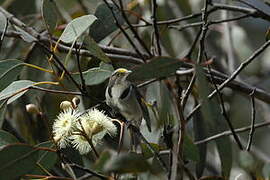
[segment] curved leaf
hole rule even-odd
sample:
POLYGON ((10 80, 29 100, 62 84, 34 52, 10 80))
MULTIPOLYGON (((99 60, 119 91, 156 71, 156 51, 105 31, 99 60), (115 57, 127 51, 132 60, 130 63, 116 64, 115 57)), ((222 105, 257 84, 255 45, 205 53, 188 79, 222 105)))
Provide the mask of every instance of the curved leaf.
POLYGON ((105 151, 107 150, 103 151, 100 155, 99 159, 96 161, 94 166, 95 170, 99 171, 103 171, 105 165, 110 159, 112 155, 110 151, 105 151))
POLYGON ((183 63, 178 59, 170 57, 165 57, 159 56, 161 57, 156 57, 150 60, 152 61, 148 62, 150 63, 144 64, 133 69, 131 70, 133 71, 128 77, 129 80, 134 81, 140 81, 152 79, 156 78, 160 78, 167 77, 173 75, 176 71, 177 69, 181 67, 183 63))
POLYGON ((34 82, 27 80, 20 80, 12 83, 6 88, 2 91, 0 93, 0 100, 6 99, 9 98, 9 100, 7 101, 7 105, 8 104, 14 101, 18 98, 20 97, 27 92, 29 87, 33 86, 34 82))
POLYGON ((107 162, 105 166, 105 170, 108 172, 125 173, 133 173, 144 172, 150 170, 150 166, 143 156, 135 153, 124 153, 117 156, 114 156, 111 160, 107 162))
POLYGON ((0 149, 4 148, 2 147, 9 144, 17 143, 19 142, 16 138, 16 137, 11 134, 10 133, 3 130, 0 130, 0 149))
POLYGON ((5 28, 7 21, 7 19, 5 15, 1 12, 0 13, 0 29, 2 32, 5 28))
POLYGON ((43 0, 42 3, 42 16, 43 18, 48 31, 49 31, 50 34, 52 34, 57 24, 57 18, 56 5, 54 1, 52 0, 43 0))
POLYGON ((4 89, 6 86, 15 80, 21 71, 22 69, 22 65, 25 63, 19 60, 11 59, 10 60, 6 60, 0 61, 0 82, 1 80, 0 86, 0 90, 4 89))
POLYGON ((84 43, 86 44, 86 48, 88 49, 91 54, 92 55, 104 62, 106 63, 111 62, 111 61, 102 50, 98 45, 90 36, 86 36, 84 43))
MULTIPOLYGON (((201 67, 197 65, 195 68, 197 76, 197 82, 198 92, 200 97, 203 102, 201 109, 202 114, 208 129, 209 135, 211 135, 219 133, 224 131, 227 130, 227 126, 226 121, 222 115, 221 112, 217 99, 213 98, 211 100, 207 98, 208 94, 212 91, 208 83, 204 73, 202 67, 201 67)), ((220 158, 222 168, 222 172, 224 176, 228 178, 229 177, 232 165, 232 151, 231 144, 229 138, 230 137, 225 137, 221 139, 218 139, 215 141, 216 143, 220 158)))
MULTIPOLYGON (((193 125, 194 137, 195 141, 201 140, 207 137, 205 123, 204 117, 203 119, 202 114, 200 111, 196 111, 198 112, 195 112, 193 120, 193 125)), ((202 176, 203 174, 203 172, 206 166, 207 147, 207 144, 205 143, 203 144, 201 144, 197 145, 199 153, 199 160, 196 164, 196 174, 198 178, 202 176)))
MULTIPOLYGON (((36 163, 38 163, 40 167, 41 166, 47 170, 48 170, 52 169, 57 161, 57 156, 56 152, 42 151, 41 149, 38 153, 38 158, 36 163)), ((54 144, 50 141, 46 141, 48 142, 44 142, 37 145, 34 147, 41 147, 50 148, 54 147, 54 144)), ((37 165, 36 168, 33 172, 30 173, 35 174, 37 174, 44 173, 38 169, 40 169, 37 165)))
POLYGON ((200 158, 199 156, 199 152, 198 147, 194 144, 192 140, 189 136, 185 136, 184 141, 183 149, 184 151, 184 156, 188 159, 193 161, 198 162, 200 158))
POLYGON ((60 37, 59 39, 64 42, 66 43, 70 43, 73 42, 86 31, 89 27, 97 18, 93 15, 85 15, 83 16, 82 16, 72 20, 66 27, 64 31, 60 37))
POLYGON ((0 154, 0 179, 14 179, 19 177, 20 176, 30 172, 34 169, 36 164, 35 164, 38 158, 38 150, 28 145, 22 144, 11 144, 13 145, 8 145, 1 149, 0 154))
POLYGON ((5 102, 1 102, 0 105, 0 127, 1 129, 4 121, 6 110, 7 105, 6 104, 5 102))
MULTIPOLYGON (((113 71, 113 69, 111 65, 107 64, 105 66, 105 63, 101 63, 100 67, 96 68, 92 68, 84 72, 83 71, 83 75, 86 85, 95 85, 99 84, 103 82, 110 77, 113 71)), ((76 73, 72 75, 77 82, 80 82, 80 77, 79 73, 76 73)))
MULTIPOLYGON (((105 3, 103 3, 99 5, 96 10, 95 15, 98 19, 92 24, 90 28, 89 35, 97 42, 101 41, 103 39, 113 32, 118 29, 117 25, 115 24, 115 20, 111 11, 107 6, 105 3)), ((119 10, 114 4, 110 3, 109 4, 117 18, 117 22, 121 25, 123 25, 124 24, 124 20, 119 10)))

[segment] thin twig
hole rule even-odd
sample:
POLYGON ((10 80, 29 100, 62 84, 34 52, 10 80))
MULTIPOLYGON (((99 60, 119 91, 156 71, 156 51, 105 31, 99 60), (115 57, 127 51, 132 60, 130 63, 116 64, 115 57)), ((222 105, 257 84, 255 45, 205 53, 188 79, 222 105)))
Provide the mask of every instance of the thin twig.
POLYGON ((266 13, 252 4, 247 1, 239 0, 238 1, 254 9, 258 12, 266 16, 269 16, 270 18, 270 15, 266 13))
MULTIPOLYGON (((193 74, 189 84, 182 97, 181 104, 181 105, 183 108, 184 109, 189 96, 191 94, 193 86, 195 83, 196 79, 196 75, 193 70, 193 74)), ((188 59, 188 60, 191 59, 192 54, 195 49, 197 43, 201 35, 202 29, 201 27, 195 38, 186 56, 184 57, 188 59)), ((176 74, 178 75, 177 72, 176 74)))
POLYGON ((0 51, 1 53, 1 49, 4 38, 7 31, 8 25, 8 20, 6 20, 6 24, 5 25, 4 30, 1 34, 0 45, 0 51))
POLYGON ((156 157, 157 159, 160 163, 160 164, 165 171, 167 173, 168 173, 168 169, 165 162, 163 160, 160 156, 159 154, 146 139, 141 133, 139 129, 131 124, 129 124, 128 128, 132 130, 132 132, 134 132, 139 139, 143 141, 156 157))
MULTIPOLYGON (((184 140, 185 135, 186 121, 183 112, 183 108, 181 104, 181 92, 180 81, 179 76, 176 76, 176 83, 175 83, 177 87, 176 100, 177 105, 178 113, 180 119, 180 123, 178 133, 178 141, 176 151, 176 155, 179 159, 183 160, 183 156, 184 140)), ((185 164, 180 163, 179 165, 180 165, 179 169, 180 169, 180 177, 178 178, 182 179, 183 177, 183 171, 181 169, 183 169, 184 165, 185 164)), ((177 169, 174 170, 177 172, 177 169)))
POLYGON ((98 178, 106 180, 111 178, 109 178, 109 177, 98 173, 94 171, 87 168, 86 168, 74 163, 69 163, 69 165, 73 167, 81 170, 88 173, 93 175, 94 176, 98 177, 98 178))
POLYGON ((201 27, 197 34, 195 38, 188 51, 186 55, 185 54, 185 59, 186 57, 189 61, 191 58, 192 54, 194 51, 197 43, 199 39, 201 34, 202 29, 201 27))
POLYGON ((214 87, 217 92, 218 98, 219 98, 219 102, 221 109, 222 114, 228 125, 230 130, 231 130, 233 136, 235 141, 237 144, 240 150, 243 150, 243 146, 239 138, 235 132, 234 128, 230 120, 225 108, 224 101, 222 95, 218 89, 217 85, 214 83, 210 69, 211 69, 210 66, 208 66, 209 70, 210 78, 214 87))
POLYGON ((33 179, 31 178, 38 179, 44 179, 48 180, 52 179, 59 180, 73 180, 73 178, 63 177, 58 176, 54 176, 48 175, 50 176, 42 175, 38 175, 30 174, 25 174, 24 176, 33 179))
POLYGON ((134 43, 127 33, 119 23, 116 16, 114 11, 112 7, 107 1, 108 0, 103 0, 104 2, 110 10, 114 18, 115 22, 115 23, 117 26, 122 32, 128 41, 134 49, 137 54, 144 60, 145 60, 145 58, 134 43))
POLYGON ((237 6, 221 4, 219 3, 213 3, 213 5, 212 6, 218 9, 220 9, 232 11, 244 13, 248 14, 252 14, 252 17, 256 18, 260 18, 265 20, 270 21, 270 15, 269 15, 264 12, 263 12, 260 10, 249 8, 237 6))
POLYGON ((56 55, 46 46, 39 42, 36 43, 41 46, 45 51, 48 55, 52 55, 54 60, 55 60, 55 61, 63 70, 67 76, 78 89, 82 94, 86 95, 86 93, 75 80, 71 75, 64 65, 56 55))
POLYGON ((87 7, 82 0, 78 0, 78 2, 85 14, 88 14, 88 8, 87 7))
POLYGON ((82 88, 84 92, 86 92, 86 88, 85 79, 84 79, 80 63, 80 52, 82 45, 78 48, 76 45, 76 42, 75 44, 76 56, 77 64, 79 72, 82 85, 82 88))
POLYGON ((152 19, 154 31, 155 37, 155 48, 158 55, 161 56, 161 53, 160 38, 159 32, 157 24, 157 4, 156 0, 152 0, 152 17, 151 17, 152 19))
POLYGON ((251 122, 249 136, 248 143, 246 149, 246 151, 250 151, 251 146, 253 138, 253 137, 255 130, 254 125, 255 127, 255 115, 256 117, 255 103, 254 96, 255 88, 250 95, 251 99, 251 109, 252 109, 251 113, 252 111, 251 116, 251 122))
MULTIPOLYGON (((259 48, 247 59, 243 62, 238 67, 231 75, 228 79, 225 80, 222 84, 218 86, 217 90, 215 90, 210 94, 208 96, 209 100, 210 99, 215 95, 216 95, 218 89, 220 91, 225 87, 233 80, 234 80, 241 71, 247 66, 256 58, 266 49, 267 49, 270 44, 270 40, 269 40, 266 42, 259 48)), ((201 106, 201 104, 199 104, 188 114, 187 119, 187 120, 191 118, 195 111, 196 112, 201 106)))
POLYGON ((129 27, 131 31, 134 35, 134 36, 137 40, 139 43, 147 53, 151 58, 152 56, 152 55, 150 51, 147 47, 143 40, 140 37, 137 32, 132 25, 128 19, 127 15, 125 13, 123 4, 122 0, 118 0, 120 5, 120 10, 124 19, 129 27))
POLYGON ((51 93, 67 94, 74 95, 78 95, 82 96, 82 93, 80 92, 64 91, 56 90, 44 88, 36 86, 32 86, 27 89, 31 89, 43 91, 51 93))
MULTIPOLYGON (((225 136, 232 135, 232 132, 229 130, 228 130, 210 137, 206 138, 205 139, 194 142, 194 144, 201 144, 209 142, 225 136)), ((235 131, 236 133, 240 133, 248 131, 252 128, 251 127, 250 125, 242 128, 235 129, 235 131)), ((259 123, 254 125, 254 129, 261 128, 259 127, 264 127, 270 125, 270 122, 262 122, 264 123, 259 123)))

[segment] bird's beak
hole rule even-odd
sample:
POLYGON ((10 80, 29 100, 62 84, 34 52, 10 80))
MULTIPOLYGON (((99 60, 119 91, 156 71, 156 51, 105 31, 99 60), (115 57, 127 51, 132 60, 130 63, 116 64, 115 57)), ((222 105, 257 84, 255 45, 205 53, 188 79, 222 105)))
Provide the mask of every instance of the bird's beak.
POLYGON ((132 73, 131 69, 130 71, 129 69, 125 74, 124 78, 125 80, 128 76, 128 75, 132 73))
POLYGON ((127 73, 128 74, 132 73, 132 71, 130 70, 128 70, 127 73))

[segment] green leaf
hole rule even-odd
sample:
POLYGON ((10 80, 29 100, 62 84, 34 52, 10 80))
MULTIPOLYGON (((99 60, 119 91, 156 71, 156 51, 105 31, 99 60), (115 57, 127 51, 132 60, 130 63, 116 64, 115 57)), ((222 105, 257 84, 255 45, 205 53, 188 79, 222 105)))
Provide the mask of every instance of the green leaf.
POLYGON ((266 33, 265 35, 266 41, 270 40, 270 28, 269 28, 266 33))
MULTIPOLYGON (((103 3, 99 5, 96 10, 95 15, 98 19, 92 24, 90 28, 89 35, 97 42, 101 41, 103 39, 113 32, 118 29, 117 25, 115 24, 115 20, 111 11, 107 6, 105 3, 103 3)), ((111 5, 109 5, 112 9, 117 19, 117 22, 121 25, 125 24, 124 23, 124 20, 120 11, 114 4, 110 3, 109 4, 111 5)))
MULTIPOLYGON (((194 137, 195 141, 201 140, 207 137, 206 132, 205 121, 203 117, 202 118, 202 113, 199 111, 198 111, 194 113, 193 123, 194 137)), ((202 176, 203 174, 204 169, 206 165, 207 148, 207 144, 205 143, 197 145, 199 153, 199 160, 196 164, 196 174, 198 178, 202 176)))
MULTIPOLYGON (((143 153, 144 158, 148 159, 149 158, 153 157, 154 155, 154 154, 150 148, 144 143, 141 143, 142 155, 143 153)), ((153 149, 155 149, 156 152, 159 152, 161 148, 158 144, 152 143, 150 143, 153 149)))
POLYGON ((229 177, 232 166, 232 151, 231 142, 229 138, 230 137, 225 137, 221 139, 218 139, 215 141, 217 146, 218 151, 220 158, 222 170, 222 172, 225 177, 229 177))
POLYGON ((112 156, 112 154, 108 151, 104 150, 106 151, 104 151, 101 153, 99 158, 96 162, 94 166, 95 170, 99 171, 103 171, 104 169, 105 164, 109 161, 112 156))
POLYGON ((4 121, 6 110, 7 105, 5 104, 7 103, 3 102, 0 104, 0 127, 1 129, 4 121))
MULTIPOLYGON (((201 111, 205 121, 205 124, 207 124, 209 135, 211 135, 219 133, 224 131, 227 130, 227 124, 224 118, 221 114, 220 109, 220 107, 216 98, 212 98, 210 101, 207 97, 211 90, 204 73, 202 67, 201 67, 197 65, 195 68, 197 76, 197 82, 198 92, 200 97, 203 101, 202 108, 201 106, 201 111)), ((232 166, 232 153, 231 144, 229 138, 230 137, 224 137, 224 138, 216 140, 216 143, 220 158, 222 170, 222 172, 225 177, 229 177, 231 168, 232 166)))
POLYGON ((157 125, 159 126, 157 127, 163 127, 163 125, 170 125, 174 126, 179 121, 175 121, 175 117, 177 116, 175 113, 173 105, 174 105, 173 98, 169 90, 163 81, 160 84, 160 101, 158 104, 158 117, 159 117, 157 125))
POLYGON ((82 16, 72 20, 66 27, 64 31, 60 37, 59 39, 64 42, 66 43, 70 43, 73 42, 87 30, 90 26, 97 18, 93 15, 85 15, 83 16, 82 16))
MULTIPOLYGON (((51 169, 52 169, 57 161, 57 157, 58 157, 56 152, 54 152, 39 150, 38 154, 38 158, 36 163, 37 163, 42 167, 49 171, 51 169)), ((50 148, 54 147, 54 145, 51 141, 47 141, 39 144, 34 147, 39 147, 50 148)), ((35 174, 39 174, 44 173, 37 164, 36 167, 34 171, 30 173, 35 174)))
POLYGON ((35 164, 38 158, 38 152, 35 148, 25 144, 11 144, 13 145, 8 145, 1 149, 0 154, 0 179, 13 179, 17 178, 22 175, 26 174, 30 172, 35 168, 36 164, 35 164))
POLYGON ((192 140, 189 136, 185 136, 184 141, 183 149, 184 151, 184 156, 188 159, 193 161, 198 162, 200 158, 199 156, 199 152, 198 147, 194 144, 192 140))
POLYGON ((27 92, 29 87, 33 86, 34 82, 27 80, 20 80, 12 83, 6 88, 2 91, 0 93, 0 100, 6 99, 9 98, 9 101, 8 99, 7 104, 9 104, 14 101, 18 98, 20 97, 27 92))
POLYGON ((3 31, 4 31, 5 28, 7 23, 7 19, 3 13, 1 11, 0 14, 0 30, 3 31))
POLYGON ((90 36, 86 36, 84 43, 85 43, 87 49, 89 50, 90 54, 97 58, 106 63, 111 62, 111 61, 102 50, 98 45, 90 36))
POLYGON ((57 16, 56 5, 54 1, 52 0, 43 0, 42 3, 42 16, 45 23, 47 29, 50 34, 52 34, 53 33, 55 28, 57 24, 57 16))
POLYGON ((21 71, 22 69, 22 64, 23 66, 24 62, 18 60, 12 59, 8 60, 4 60, 0 61, 0 82, 1 80, 0 87, 0 91, 2 90, 9 84, 15 80, 21 71))
POLYGON ((252 173, 256 172, 256 169, 258 165, 258 161, 256 157, 251 153, 247 151, 240 151, 238 158, 239 156, 239 163, 240 167, 242 167, 244 169, 249 172, 254 172, 252 173))
POLYGON ((19 34, 22 39, 27 42, 30 43, 37 41, 36 37, 33 36, 20 27, 17 26, 13 26, 19 34))
POLYGON ((144 64, 133 69, 131 70, 133 71, 128 77, 129 80, 134 81, 140 81, 152 79, 157 78, 161 78, 170 76, 174 74, 175 74, 176 70, 180 68, 181 67, 183 63, 178 59, 169 57, 156 57, 150 60, 152 61, 148 62, 150 63, 144 64))
POLYGON ((16 137, 11 134, 10 133, 3 130, 0 130, 0 150, 6 145, 10 144, 17 143, 19 142, 16 137))
POLYGON ((226 178, 217 176, 205 176, 202 178, 199 179, 201 180, 226 180, 226 178))
POLYGON ((105 167, 105 171, 109 172, 122 173, 134 173, 145 172, 149 170, 150 170, 150 166, 143 156, 135 153, 123 153, 117 156, 113 156, 113 158, 106 163, 105 167))
MULTIPOLYGON (((110 77, 113 71, 111 70, 113 69, 108 67, 112 65, 106 65, 106 66, 101 63, 100 67, 96 68, 92 68, 84 72, 83 71, 83 75, 86 85, 92 86, 90 85, 95 85, 99 84, 103 82, 110 77)), ((77 82, 80 82, 80 77, 79 73, 75 73, 72 75, 77 82)))
POLYGON ((267 163, 263 166, 262 173, 265 179, 269 179, 270 177, 270 163, 267 163))

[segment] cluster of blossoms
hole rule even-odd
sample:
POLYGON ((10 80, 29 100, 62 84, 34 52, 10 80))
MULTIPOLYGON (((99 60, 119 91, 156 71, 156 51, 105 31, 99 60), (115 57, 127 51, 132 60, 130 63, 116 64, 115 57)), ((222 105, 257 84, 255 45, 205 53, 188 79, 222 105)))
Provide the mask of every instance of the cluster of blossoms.
POLYGON ((64 148, 70 144, 82 154, 85 154, 92 150, 89 140, 91 141, 92 145, 96 146, 97 144, 101 143, 102 139, 107 133, 112 136, 116 134, 117 130, 116 126, 113 123, 110 118, 103 113, 103 112, 96 109, 92 109, 81 115, 80 115, 79 111, 75 110, 71 107, 67 108, 64 108, 62 112, 58 116, 55 120, 53 127, 53 136, 54 140, 60 148, 64 148))

